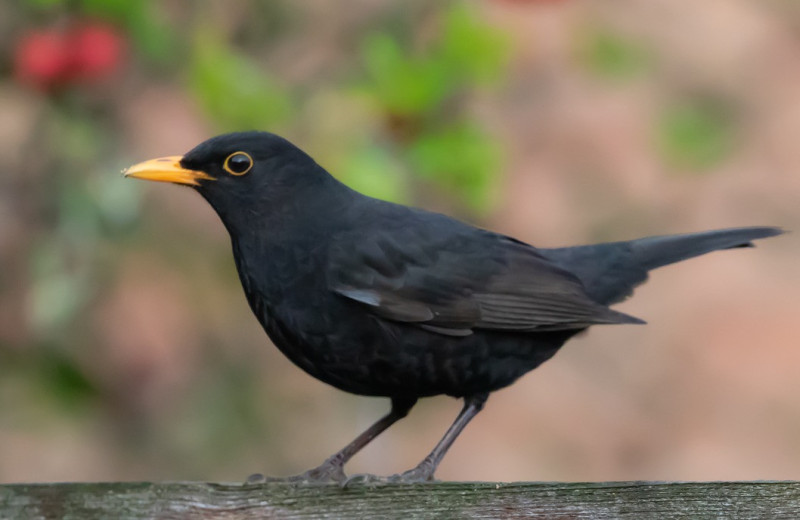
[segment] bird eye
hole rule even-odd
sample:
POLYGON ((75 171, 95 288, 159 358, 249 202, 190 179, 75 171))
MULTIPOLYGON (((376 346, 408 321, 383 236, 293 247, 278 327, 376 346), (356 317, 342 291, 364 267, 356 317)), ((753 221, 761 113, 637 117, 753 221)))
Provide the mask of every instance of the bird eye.
POLYGON ((234 175, 239 176, 243 175, 249 172, 253 165, 253 161, 249 154, 239 151, 228 156, 225 160, 223 167, 226 171, 234 175))

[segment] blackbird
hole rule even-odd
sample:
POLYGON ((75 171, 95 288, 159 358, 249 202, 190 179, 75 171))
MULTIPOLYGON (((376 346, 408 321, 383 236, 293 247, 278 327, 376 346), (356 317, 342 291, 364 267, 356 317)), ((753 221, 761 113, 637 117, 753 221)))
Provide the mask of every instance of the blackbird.
POLYGON ((649 270, 720 249, 752 246, 751 240, 779 235, 782 231, 773 227, 749 227, 553 249, 539 249, 516 239, 472 226, 444 215, 370 198, 344 185, 293 144, 275 134, 254 131, 221 135, 205 141, 186 154, 141 162, 124 171, 126 176, 191 186, 212 205, 230 235, 236 267, 251 309, 272 341, 291 361, 317 379, 350 393, 391 398, 391 411, 319 466, 293 478, 315 481, 345 481, 344 464, 370 441, 408 413, 419 398, 443 394, 464 399, 463 409, 434 449, 414 468, 389 479, 406 482, 431 480, 442 457, 469 421, 481 410, 491 392, 507 386, 551 357, 570 338, 594 324, 638 324, 644 321, 607 307, 631 295, 633 288, 646 280, 649 270))

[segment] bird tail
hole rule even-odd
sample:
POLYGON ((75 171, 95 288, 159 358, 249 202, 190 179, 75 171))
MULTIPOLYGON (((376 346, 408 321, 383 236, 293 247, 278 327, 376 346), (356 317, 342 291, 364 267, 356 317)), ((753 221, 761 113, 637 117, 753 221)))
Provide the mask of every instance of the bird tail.
POLYGON ((647 237, 636 240, 565 248, 541 250, 542 254, 573 273, 581 279, 590 297, 599 302, 608 305, 622 300, 631 294, 635 287, 645 281, 650 270, 717 250, 745 247, 753 247, 752 241, 782 234, 783 230, 773 227, 746 227, 677 235, 647 237))
POLYGON ((745 247, 754 247, 753 240, 779 235, 784 231, 773 227, 747 227, 677 235, 648 237, 628 242, 631 248, 635 262, 647 271, 666 265, 718 250, 745 247))

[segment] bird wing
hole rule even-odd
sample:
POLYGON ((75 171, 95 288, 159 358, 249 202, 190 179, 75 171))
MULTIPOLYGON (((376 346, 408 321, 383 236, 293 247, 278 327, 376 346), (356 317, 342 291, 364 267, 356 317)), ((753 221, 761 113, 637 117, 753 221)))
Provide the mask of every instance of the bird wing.
POLYGON ((437 226, 427 229, 418 226, 381 230, 335 237, 329 251, 327 277, 329 288, 340 295, 365 305, 374 314, 394 321, 412 323, 431 331, 447 335, 460 336, 471 334, 474 328, 513 331, 534 331, 575 329, 601 323, 642 323, 639 319, 614 311, 588 297, 580 280, 543 257, 531 246, 507 237, 463 225, 456 233, 450 228, 446 234, 437 226))

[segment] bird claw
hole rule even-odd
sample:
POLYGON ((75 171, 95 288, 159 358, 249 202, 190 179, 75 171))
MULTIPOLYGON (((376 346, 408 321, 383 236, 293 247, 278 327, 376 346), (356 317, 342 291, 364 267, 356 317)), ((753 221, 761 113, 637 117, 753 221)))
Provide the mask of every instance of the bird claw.
POLYGON ((362 485, 373 488, 389 484, 417 484, 434 482, 433 473, 426 467, 419 466, 405 472, 384 477, 371 474, 357 474, 347 477, 344 481, 340 482, 342 488, 352 487, 354 485, 362 485))
POLYGON ((324 484, 337 482, 340 483, 346 480, 347 478, 341 465, 324 463, 322 465, 295 476, 287 478, 291 481, 296 482, 324 484))
POLYGON ((326 463, 300 474, 287 477, 271 477, 258 473, 249 476, 246 481, 247 484, 256 484, 272 482, 285 482, 300 484, 319 484, 342 483, 347 480, 341 465, 326 463))
POLYGON ((388 478, 392 483, 412 484, 428 483, 435 481, 432 470, 426 466, 421 465, 400 474, 393 475, 388 478))
POLYGON ((355 485, 362 485, 373 488, 390 483, 387 477, 383 477, 371 474, 364 473, 362 474, 355 474, 348 477, 340 483, 341 487, 346 489, 355 485))

